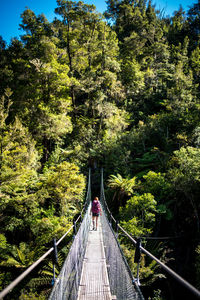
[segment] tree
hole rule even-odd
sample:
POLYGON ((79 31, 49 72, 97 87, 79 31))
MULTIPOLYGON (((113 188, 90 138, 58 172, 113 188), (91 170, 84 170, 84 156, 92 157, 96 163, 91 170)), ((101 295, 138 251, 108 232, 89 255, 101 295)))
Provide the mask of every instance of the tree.
POLYGON ((198 148, 187 146, 189 147, 182 147, 181 149, 174 152, 174 156, 172 159, 172 167, 169 171, 170 178, 175 190, 180 193, 184 196, 182 201, 178 201, 177 205, 179 206, 183 214, 187 216, 187 224, 193 228, 195 228, 199 233, 199 216, 198 218, 199 205, 197 199, 199 188, 200 173, 199 160, 199 156, 200 152, 198 148), (185 206, 187 208, 185 211, 185 206))
POLYGON ((81 197, 85 187, 85 180, 83 175, 79 173, 78 167, 74 164, 65 161, 53 166, 53 165, 45 171, 41 179, 41 189, 46 191, 46 195, 45 198, 42 192, 41 195, 41 200, 43 203, 44 207, 49 208, 52 206, 55 207, 55 215, 62 216, 64 215, 72 220, 73 215, 77 213, 77 208, 81 206, 82 198, 81 197))
POLYGON ((21 233, 27 225, 27 221, 26 217, 30 219, 30 212, 32 209, 32 214, 37 213, 38 205, 33 192, 35 183, 37 182, 37 172, 36 172, 40 165, 38 152, 35 148, 35 143, 32 139, 26 127, 25 129, 18 118, 14 123, 8 126, 4 125, 4 130, 1 137, 1 168, 0 179, 1 183, 0 204, 0 210, 4 217, 1 221, 1 225, 4 230, 3 232, 9 232, 16 233, 15 237, 11 235, 12 236, 11 240, 14 239, 17 241, 17 236, 20 236, 21 233))
POLYGON ((71 88, 71 95, 72 101, 74 108, 76 105, 75 94, 74 89, 78 85, 77 76, 78 80, 86 68, 90 67, 91 62, 92 48, 91 43, 93 39, 94 34, 97 23, 99 20, 99 16, 94 13, 95 7, 94 5, 88 5, 80 2, 57 0, 58 6, 55 11, 62 19, 62 21, 56 20, 55 23, 56 28, 58 28, 60 41, 60 47, 66 50, 67 56, 67 62, 69 67, 70 73, 70 77, 73 78, 71 88))
POLYGON ((128 178, 121 178, 123 177, 119 174, 115 175, 111 175, 109 179, 108 180, 108 186, 114 190, 115 190, 115 192, 113 196, 113 202, 117 200, 117 205, 120 206, 125 204, 124 201, 124 199, 128 196, 132 195, 134 187, 136 186, 136 178, 134 177, 130 179, 128 178))
POLYGON ((199 23, 200 17, 200 1, 198 0, 196 4, 195 2, 190 8, 188 12, 189 33, 189 34, 191 42, 191 49, 193 49, 199 46, 199 35, 200 27, 199 23))
MULTIPOLYGON (((28 127, 30 131, 39 144, 45 145, 43 157, 43 163, 47 160, 50 154, 54 149, 55 145, 61 142, 61 136, 71 131, 72 127, 71 121, 69 114, 71 104, 71 100, 69 96, 69 90, 70 82, 68 74, 69 70, 68 66, 65 64, 66 54, 63 50, 58 49, 56 45, 58 41, 56 37, 45 36, 45 31, 40 34, 36 35, 35 31, 39 30, 40 26, 43 26, 45 30, 45 20, 41 21, 43 25, 36 23, 36 17, 30 10, 24 11, 22 23, 26 25, 26 29, 28 32, 28 42, 22 49, 23 53, 22 58, 18 52, 18 49, 15 45, 8 50, 11 56, 11 67, 13 71, 13 82, 17 83, 17 87, 13 91, 13 104, 10 118, 14 118, 17 113, 28 127), (30 13, 32 17, 28 17, 30 13), (33 25, 34 18, 34 27, 33 25)), ((25 34, 24 38, 26 41, 27 37, 25 34)))
POLYGON ((53 31, 51 27, 51 25, 43 14, 36 16, 34 12, 28 8, 26 8, 26 10, 21 14, 22 24, 20 24, 20 28, 25 32, 27 32, 25 34, 21 36, 22 41, 26 44, 26 47, 32 52, 32 56, 34 52, 36 54, 35 58, 36 58, 41 55, 40 54, 40 47, 38 47, 37 43, 45 36, 50 37, 53 35, 53 31))
POLYGON ((167 37, 170 45, 172 45, 176 46, 180 43, 182 44, 185 37, 188 33, 186 14, 181 5, 180 6, 179 10, 174 12, 173 17, 171 17, 167 32, 167 37))
MULTIPOLYGON (((73 137, 72 145, 72 149, 79 149, 78 153, 74 150, 74 155, 82 154, 79 158, 79 160, 87 161, 90 154, 90 148, 95 153, 97 148, 101 154, 107 146, 103 145, 112 137, 115 141, 119 134, 121 128, 127 127, 129 118, 125 111, 119 107, 123 102, 124 95, 122 85, 118 77, 120 70, 120 65, 118 61, 118 43, 116 35, 108 25, 102 19, 102 15, 95 13, 95 7, 91 5, 86 5, 81 2, 63 1, 59 1, 55 12, 60 15, 62 19, 54 21, 54 27, 58 30, 60 42, 58 44, 60 48, 65 49, 67 56, 66 62, 70 70, 69 75, 71 83, 70 86, 70 93, 73 105, 72 115, 73 129, 71 137, 73 137)), ((66 139, 67 143, 71 140, 68 136, 66 139)))
POLYGON ((125 207, 121 207, 120 210, 120 216, 123 220, 121 223, 124 228, 130 233, 134 236, 140 237, 140 236, 152 233, 153 229, 153 226, 155 222, 156 207, 157 203, 155 200, 153 195, 149 193, 146 193, 142 195, 136 195, 130 198, 127 202, 125 207))
POLYGON ((192 52, 191 55, 190 59, 190 63, 193 73, 194 81, 196 85, 197 83, 199 87, 200 81, 199 82, 199 77, 200 71, 199 73, 200 63, 200 49, 198 45, 192 52))

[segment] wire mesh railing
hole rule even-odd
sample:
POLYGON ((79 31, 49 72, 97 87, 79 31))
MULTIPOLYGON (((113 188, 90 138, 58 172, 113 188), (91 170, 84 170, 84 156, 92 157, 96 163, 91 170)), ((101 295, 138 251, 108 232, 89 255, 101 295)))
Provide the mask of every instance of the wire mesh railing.
MULTIPOLYGON (((200 292, 172 270, 144 248, 128 233, 121 227, 112 215, 107 205, 104 192, 103 177, 103 169, 101 175, 101 191, 100 198, 102 205, 103 212, 101 219, 107 267, 111 294, 120 300, 144 299, 139 286, 139 272, 140 252, 142 252, 158 263, 161 267, 195 295, 199 300, 200 296, 200 292), (137 277, 135 280, 124 255, 120 247, 117 236, 112 227, 112 223, 115 224, 116 233, 119 229, 136 247, 136 252, 138 256, 137 263, 138 261, 137 277)), ((89 169, 88 188, 85 204, 79 217, 74 221, 74 225, 61 237, 59 241, 40 258, 5 289, 0 294, 0 300, 5 296, 20 282, 42 261, 51 253, 55 250, 54 248, 67 236, 70 231, 74 230, 74 240, 64 264, 58 277, 54 281, 54 285, 49 300, 73 300, 77 299, 83 263, 90 226, 91 220, 90 214, 91 196, 91 172, 89 169), (77 222, 81 220, 84 212, 84 218, 76 234, 76 228, 77 222)))
POLYGON ((50 296, 48 300, 60 300, 65 299, 72 300, 77 299, 78 290, 80 281, 83 262, 86 247, 88 236, 90 224, 90 217, 89 213, 90 209, 90 205, 89 205, 83 220, 79 229, 75 237, 72 245, 59 275, 57 278, 50 296))
MULTIPOLYGON (((86 198, 83 208, 79 216, 74 222, 74 223, 64 235, 56 242, 55 241, 54 247, 51 248, 46 252, 34 263, 29 267, 19 276, 4 289, 0 292, 0 299, 2 299, 6 296, 23 280, 47 257, 54 251, 55 251, 55 246, 56 248, 73 229, 74 231, 77 225, 77 224, 81 219, 83 214, 85 213, 84 222, 88 223, 87 222, 88 218, 89 205, 91 201, 91 171, 89 168, 88 185, 88 186, 86 198)), ((82 241, 84 245, 87 236, 88 228, 84 227, 85 226, 80 226, 79 231, 79 235, 81 234, 84 238, 79 242, 81 243, 82 241)), ((74 243, 75 244, 74 248, 78 250, 79 246, 77 243, 77 238, 75 238, 74 243)), ((63 298, 54 298, 56 299, 61 299, 63 298)), ((77 285, 77 281, 75 285, 76 287, 77 285)), ((73 298, 68 298, 71 299, 73 298)))
POLYGON ((108 272, 108 276, 110 285, 111 294, 116 296, 120 300, 144 299, 135 279, 132 274, 124 257, 116 238, 111 226, 106 216, 103 212, 101 220, 102 224, 103 238, 105 250, 105 254, 108 268, 107 267, 108 272))
POLYGON ((100 197, 104 212, 101 219, 102 224, 103 238, 105 250, 106 259, 108 267, 108 274, 111 292, 111 294, 116 296, 117 299, 124 300, 130 300, 134 299, 138 300, 140 299, 144 299, 136 280, 133 276, 125 257, 121 249, 111 225, 109 218, 108 209, 106 206, 104 191, 103 184, 103 177, 101 180, 101 195, 100 197))
POLYGON ((64 263, 60 273, 56 280, 52 291, 50 295, 49 300, 60 300, 64 299, 73 300, 77 299, 79 285, 80 281, 83 262, 86 246, 88 238, 90 223, 90 218, 91 194, 91 180, 90 171, 89 169, 88 188, 86 200, 84 207, 84 210, 86 210, 84 217, 79 229, 74 238, 74 240, 66 259, 64 263))
MULTIPOLYGON (((183 286, 189 291, 190 291, 193 296, 195 296, 195 299, 200 299, 200 291, 198 290, 188 282, 167 266, 143 247, 141 246, 139 237, 137 240, 132 237, 124 228, 119 225, 117 220, 113 217, 111 212, 106 202, 104 190, 103 177, 103 168, 101 171, 101 201, 103 205, 106 216, 106 220, 109 220, 109 225, 112 231, 112 223, 116 224, 115 225, 116 233, 119 230, 131 241, 136 248, 135 251, 135 260, 138 264, 137 271, 137 278, 132 280, 136 282, 136 289, 137 287, 140 292, 138 285, 140 285, 139 280, 139 274, 140 254, 141 252, 145 254, 153 260, 155 260, 157 264, 159 264, 161 268, 167 272, 169 274, 178 282, 183 286)), ((117 286, 116 288, 112 282, 112 279, 110 279, 111 285, 113 284, 113 290, 118 288, 117 286)), ((125 258, 125 262, 127 266, 128 270, 130 270, 127 263, 125 258)), ((108 256, 113 257, 113 254, 109 254, 108 256)), ((121 281, 118 281, 118 285, 120 285, 121 281)), ((114 268, 113 272, 116 272, 114 268)), ((118 298, 121 299, 126 299, 124 298, 118 298)), ((122 255, 124 258, 123 254, 122 252, 122 255)), ((106 234, 108 235, 107 231, 106 234)), ((109 262, 109 257, 108 260, 109 262)), ((111 275, 110 278, 112 277, 111 275)))

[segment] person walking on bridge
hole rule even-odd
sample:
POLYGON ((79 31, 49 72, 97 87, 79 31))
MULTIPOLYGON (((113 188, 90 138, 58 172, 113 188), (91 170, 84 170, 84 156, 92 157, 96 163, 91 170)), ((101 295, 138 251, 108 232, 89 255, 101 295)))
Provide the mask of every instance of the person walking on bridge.
POLYGON ((98 224, 98 218, 100 213, 102 216, 102 212, 100 203, 98 197, 95 197, 92 203, 91 210, 91 212, 90 212, 92 215, 93 230, 97 230, 98 224), (95 226, 96 224, 96 228, 95 226))

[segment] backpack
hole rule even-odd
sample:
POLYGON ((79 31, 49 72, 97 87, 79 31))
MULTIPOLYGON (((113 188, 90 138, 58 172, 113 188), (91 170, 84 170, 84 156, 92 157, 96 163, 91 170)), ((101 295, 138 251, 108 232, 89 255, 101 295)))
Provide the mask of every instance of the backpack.
POLYGON ((95 200, 92 202, 92 212, 95 213, 99 213, 100 211, 100 206, 99 201, 95 200))

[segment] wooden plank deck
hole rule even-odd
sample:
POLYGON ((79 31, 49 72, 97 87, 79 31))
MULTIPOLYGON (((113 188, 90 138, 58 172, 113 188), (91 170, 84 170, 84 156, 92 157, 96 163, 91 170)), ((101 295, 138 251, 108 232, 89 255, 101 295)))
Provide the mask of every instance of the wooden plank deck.
POLYGON ((84 259, 82 272, 80 284, 78 294, 77 300, 112 300, 108 278, 104 248, 103 241, 101 224, 99 216, 99 223, 97 231, 90 230, 89 235, 86 251, 84 259))

